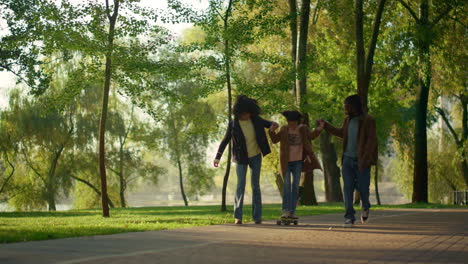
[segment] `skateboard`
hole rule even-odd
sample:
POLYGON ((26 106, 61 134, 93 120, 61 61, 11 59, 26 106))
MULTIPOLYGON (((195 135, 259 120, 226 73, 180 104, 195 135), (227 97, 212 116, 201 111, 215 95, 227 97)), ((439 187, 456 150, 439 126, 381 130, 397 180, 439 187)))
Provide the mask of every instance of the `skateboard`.
POLYGON ((298 225, 298 219, 288 218, 281 217, 278 221, 277 219, 277 225, 282 225, 280 224, 286 225, 295 224, 293 225, 298 225))

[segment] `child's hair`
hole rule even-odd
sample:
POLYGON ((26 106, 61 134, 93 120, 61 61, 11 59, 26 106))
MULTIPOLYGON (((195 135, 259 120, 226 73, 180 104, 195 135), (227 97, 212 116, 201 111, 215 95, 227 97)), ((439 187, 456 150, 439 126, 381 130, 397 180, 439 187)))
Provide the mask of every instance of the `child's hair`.
POLYGON ((302 117, 302 115, 299 111, 295 110, 291 111, 286 111, 282 112, 282 114, 287 120, 288 121, 295 121, 300 122, 302 117))
POLYGON ((235 118, 239 118, 241 114, 246 113, 250 113, 252 117, 255 117, 261 114, 261 109, 258 104, 256 100, 248 97, 245 95, 239 95, 237 98, 233 108, 233 111, 235 118))

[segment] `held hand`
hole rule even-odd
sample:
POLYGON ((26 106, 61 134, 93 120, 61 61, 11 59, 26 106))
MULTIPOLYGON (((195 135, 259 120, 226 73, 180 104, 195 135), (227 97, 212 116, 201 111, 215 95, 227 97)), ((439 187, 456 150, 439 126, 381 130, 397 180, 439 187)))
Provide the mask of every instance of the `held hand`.
POLYGON ((273 122, 270 128, 270 131, 274 132, 279 127, 278 123, 274 122, 273 122))
POLYGON ((319 131, 322 131, 323 130, 325 125, 325 121, 323 120, 322 119, 319 123, 318 128, 319 131))
POLYGON ((317 121, 316 119, 316 129, 320 131, 322 131, 324 127, 325 123, 326 122, 322 119, 318 119, 317 121))
POLYGON ((213 162, 214 167, 217 167, 215 168, 219 167, 219 160, 217 159, 216 158, 213 162))

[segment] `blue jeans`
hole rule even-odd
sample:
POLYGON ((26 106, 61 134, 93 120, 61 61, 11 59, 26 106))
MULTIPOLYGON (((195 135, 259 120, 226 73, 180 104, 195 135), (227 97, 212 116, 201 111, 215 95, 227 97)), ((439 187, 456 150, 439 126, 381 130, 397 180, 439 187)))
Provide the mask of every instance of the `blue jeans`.
POLYGON ((298 196, 298 190, 301 174, 303 162, 301 161, 294 161, 292 162, 288 162, 288 165, 284 179, 283 192, 283 198, 282 209, 291 213, 295 213, 297 204, 298 196), (292 185, 291 182, 291 175, 292 177, 292 185))
POLYGON ((371 207, 369 200, 370 173, 370 168, 366 168, 364 171, 360 171, 357 160, 346 156, 345 155, 343 159, 342 170, 344 185, 344 199, 346 212, 345 215, 345 219, 355 220, 355 211, 353 207, 353 198, 354 190, 356 189, 359 191, 361 200, 361 206, 365 211, 371 207))
POLYGON ((248 164, 237 164, 236 170, 238 179, 235 199, 234 210, 234 217, 237 219, 242 219, 243 215, 243 211, 242 210, 245 190, 247 170, 249 166, 251 170, 251 177, 252 199, 252 216, 255 221, 261 221, 262 213, 262 206, 260 184, 260 175, 262 160, 262 156, 260 153, 259 155, 249 158, 248 164))

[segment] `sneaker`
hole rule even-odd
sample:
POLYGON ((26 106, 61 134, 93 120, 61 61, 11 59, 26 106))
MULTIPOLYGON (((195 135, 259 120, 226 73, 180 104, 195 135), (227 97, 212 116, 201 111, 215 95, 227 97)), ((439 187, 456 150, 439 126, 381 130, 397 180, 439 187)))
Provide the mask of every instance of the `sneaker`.
POLYGON ((262 224, 262 220, 257 220, 256 219, 255 224, 262 224))
POLYGON ((290 212, 286 210, 283 210, 283 212, 281 216, 281 218, 290 218, 290 212))
POLYGON ((369 209, 364 209, 361 214, 361 223, 364 224, 368 223, 369 215, 369 209))
POLYGON ((241 219, 237 219, 236 217, 235 222, 236 225, 241 225, 242 224, 242 220, 241 219))
POLYGON ((290 216, 291 219, 299 219, 299 218, 295 213, 291 213, 290 216))
POLYGON ((350 219, 345 219, 345 221, 343 227, 346 228, 351 228, 354 224, 354 220, 350 219))

